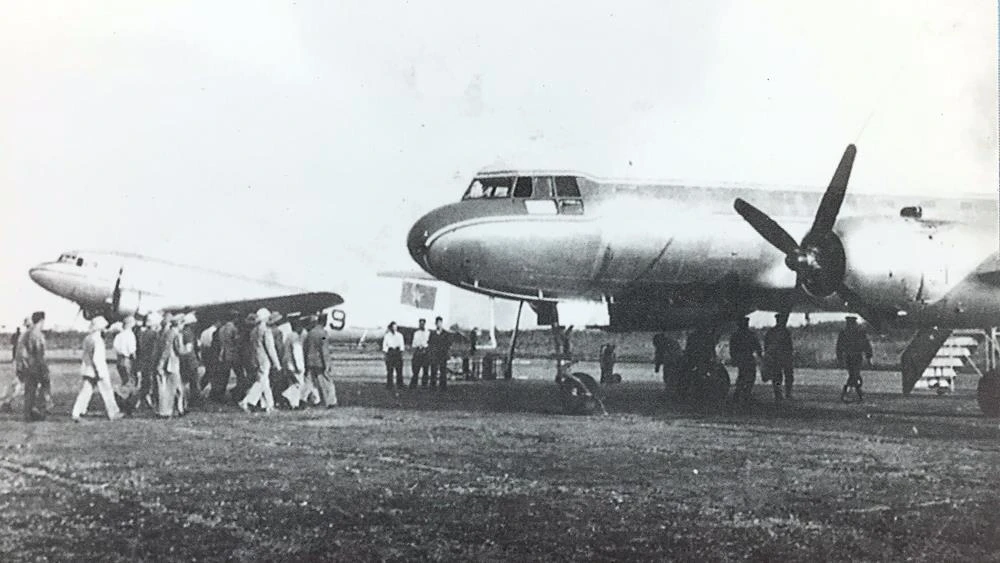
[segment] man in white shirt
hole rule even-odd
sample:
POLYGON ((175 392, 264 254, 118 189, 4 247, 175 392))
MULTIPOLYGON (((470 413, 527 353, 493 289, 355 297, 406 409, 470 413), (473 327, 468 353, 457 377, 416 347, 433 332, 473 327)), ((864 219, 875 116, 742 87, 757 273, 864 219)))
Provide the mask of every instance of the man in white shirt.
POLYGON ((394 321, 389 323, 387 330, 383 338, 383 343, 382 348, 385 356, 386 372, 386 385, 387 389, 392 389, 393 385, 393 373, 395 373, 395 382, 397 387, 404 388, 404 383, 402 373, 402 353, 405 346, 403 335, 396 330, 397 324, 394 321))
POLYGON ((409 386, 411 389, 416 388, 419 373, 422 387, 426 387, 428 383, 429 365, 429 359, 427 354, 427 350, 429 338, 429 332, 426 328, 426 320, 422 318, 418 320, 418 329, 413 333, 412 344, 412 357, 411 364, 412 374, 409 386))
POLYGON ((132 409, 130 407, 132 403, 131 398, 137 387, 137 383, 135 375, 135 364, 137 349, 137 340, 134 332, 135 320, 131 315, 124 318, 122 325, 122 330, 115 335, 112 346, 116 356, 116 367, 121 380, 121 406, 130 414, 132 409))
POLYGON ((83 378, 83 385, 73 405, 71 416, 74 421, 80 421, 82 415, 86 413, 94 390, 98 390, 103 400, 107 416, 111 420, 115 420, 121 417, 113 391, 105 357, 105 342, 102 335, 109 323, 102 317, 98 316, 92 320, 89 333, 84 339, 82 349, 81 374, 83 378))

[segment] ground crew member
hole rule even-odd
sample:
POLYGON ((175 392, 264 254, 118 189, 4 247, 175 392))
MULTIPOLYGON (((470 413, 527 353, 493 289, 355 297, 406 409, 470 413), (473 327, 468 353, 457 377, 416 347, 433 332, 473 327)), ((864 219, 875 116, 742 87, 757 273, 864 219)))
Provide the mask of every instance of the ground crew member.
POLYGON ((430 387, 435 387, 440 383, 441 390, 445 390, 447 385, 447 363, 450 356, 451 336, 443 327, 443 319, 439 315, 435 320, 435 329, 428 335, 428 353, 430 361, 430 387))
POLYGON ((233 312, 222 326, 216 331, 213 340, 213 346, 217 351, 211 382, 212 389, 209 396, 212 401, 220 403, 224 402, 227 388, 231 373, 236 372, 238 382, 240 378, 240 343, 239 330, 235 326, 240 314, 233 312))
POLYGON ((614 383, 613 373, 616 360, 616 345, 611 343, 607 343, 601 346, 599 358, 600 362, 600 384, 614 383))
POLYGON ((403 388, 404 385, 402 373, 402 353, 405 345, 403 335, 396 330, 397 324, 393 321, 388 324, 387 330, 383 338, 382 347, 384 354, 386 369, 386 388, 390 390, 393 386, 393 374, 395 374, 395 383, 398 388, 403 388))
POLYGON ((742 403, 747 404, 752 403, 752 392, 757 374, 756 370, 757 362, 761 355, 761 349, 759 341, 756 335, 749 327, 749 318, 743 317, 736 331, 730 336, 729 345, 730 358, 738 371, 735 388, 731 400, 732 404, 742 403))
POLYGON ((103 317, 99 316, 92 319, 88 335, 83 339, 81 370, 83 384, 72 407, 71 418, 78 423, 87 410, 95 388, 101 396, 109 420, 117 420, 123 416, 118 408, 106 360, 105 343, 102 332, 109 326, 107 322, 103 317))
POLYGON ((39 311, 32 314, 31 321, 32 326, 27 335, 24 350, 25 354, 22 366, 25 387, 24 406, 25 418, 29 421, 37 421, 44 420, 47 415, 47 406, 50 389, 49 369, 46 361, 45 354, 46 341, 43 333, 45 321, 45 312, 39 311))
POLYGON ((836 346, 836 356, 839 363, 846 368, 848 375, 847 381, 842 390, 841 401, 848 402, 847 395, 849 388, 855 388, 858 402, 863 402, 861 370, 862 363, 866 359, 870 362, 873 355, 871 345, 866 335, 857 323, 857 317, 849 316, 845 318, 846 324, 844 329, 839 333, 836 346))
POLYGON ((416 388, 418 380, 418 374, 420 374, 421 384, 424 388, 428 383, 429 366, 428 347, 429 332, 426 327, 426 320, 422 318, 418 320, 418 328, 414 333, 411 341, 412 353, 411 366, 412 374, 409 386, 411 389, 416 388))
POLYGON ((30 317, 26 317, 23 321, 23 331, 20 326, 18 329, 18 337, 15 343, 14 362, 15 376, 3 398, 0 402, 0 410, 7 412, 11 411, 13 407, 13 401, 18 397, 24 395, 24 370, 27 363, 26 352, 26 344, 28 335, 32 326, 30 317))
POLYGON ((121 381, 121 395, 118 400, 122 410, 127 414, 131 414, 133 410, 133 397, 137 390, 135 371, 135 363, 137 352, 137 340, 133 330, 135 326, 135 319, 130 315, 125 317, 122 323, 122 330, 115 335, 112 346, 116 356, 116 368, 121 381))
POLYGON ((765 335, 764 342, 764 371, 765 382, 769 378, 772 384, 775 400, 779 402, 782 398, 782 387, 784 383, 784 396, 787 400, 792 398, 793 372, 793 345, 790 333, 787 327, 788 313, 779 313, 775 315, 776 322, 775 326, 769 329, 765 335))
POLYGON ((250 406, 260 404, 266 413, 272 412, 274 408, 274 401, 270 384, 270 374, 273 366, 281 365, 275 345, 273 333, 268 326, 268 321, 271 317, 271 313, 265 308, 260 308, 256 314, 256 324, 250 334, 250 342, 255 370, 255 380, 245 396, 237 405, 244 411, 249 412, 250 406))
POLYGON ((332 367, 327 346, 327 334, 326 327, 328 319, 325 314, 321 314, 315 320, 314 324, 307 334, 303 346, 308 382, 308 393, 305 399, 309 404, 316 405, 321 402, 325 407, 332 408, 338 404, 335 385, 332 376, 332 367))
POLYGON ((157 361, 157 415, 164 418, 183 415, 185 411, 183 384, 181 373, 181 358, 184 353, 184 345, 181 333, 184 317, 178 313, 165 318, 165 322, 169 322, 169 327, 161 331, 157 347, 159 355, 157 361))

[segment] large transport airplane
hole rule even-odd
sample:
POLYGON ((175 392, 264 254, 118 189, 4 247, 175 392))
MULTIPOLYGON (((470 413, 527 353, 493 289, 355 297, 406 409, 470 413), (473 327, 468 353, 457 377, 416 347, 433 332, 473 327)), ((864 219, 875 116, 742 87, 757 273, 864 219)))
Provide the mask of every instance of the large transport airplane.
MULTIPOLYGON (((538 315, 539 324, 557 327, 580 323, 578 311, 599 306, 603 316, 598 324, 611 331, 648 331, 723 326, 753 311, 854 311, 877 330, 894 325, 914 327, 918 332, 901 359, 904 392, 909 392, 952 329, 995 327, 1000 321, 1000 268, 997 200, 986 196, 939 198, 845 194, 857 149, 852 144, 846 149, 826 192, 674 185, 607 180, 573 172, 533 171, 488 171, 475 176, 460 202, 437 208, 419 219, 409 231, 407 245, 412 258, 429 274, 465 289, 528 303, 538 315)), ((989 414, 1000 414, 1000 378, 991 373, 980 382, 980 405, 989 414)))
POLYGON ((28 271, 31 279, 45 290, 78 304, 85 319, 103 315, 114 321, 128 315, 144 316, 153 311, 172 313, 195 312, 199 325, 206 325, 234 314, 245 316, 264 306, 289 318, 325 312, 333 340, 347 342, 361 342, 382 336, 385 319, 396 319, 401 327, 416 327, 418 317, 433 319, 449 307, 449 295, 440 282, 394 274, 366 283, 366 287, 378 294, 369 296, 379 302, 366 304, 362 298, 349 304, 353 311, 349 320, 343 297, 337 293, 308 290, 208 269, 179 264, 135 254, 97 251, 68 251, 54 261, 39 264, 28 271), (372 315, 358 314, 358 308, 372 308, 372 315))

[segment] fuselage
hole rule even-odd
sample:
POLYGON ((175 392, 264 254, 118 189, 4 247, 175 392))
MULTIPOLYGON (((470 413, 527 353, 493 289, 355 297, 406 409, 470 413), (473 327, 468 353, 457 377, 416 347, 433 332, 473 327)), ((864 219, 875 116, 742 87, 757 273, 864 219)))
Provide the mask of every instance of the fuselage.
MULTIPOLYGON (((797 190, 770 190, 736 187, 710 187, 600 180, 583 174, 533 171, 479 174, 460 202, 440 207, 420 219, 409 232, 408 245, 411 255, 428 273, 458 286, 488 294, 540 303, 580 299, 612 303, 646 291, 662 296, 684 287, 716 288, 726 283, 747 301, 747 310, 791 305, 809 310, 843 310, 844 302, 810 299, 796 289, 796 275, 785 266, 783 255, 763 239, 733 210, 733 200, 743 197, 767 212, 799 240, 808 230, 822 193, 797 190)), ((971 274, 997 256, 997 202, 989 198, 916 198, 849 194, 834 230, 843 243, 848 265, 845 282, 876 304, 912 322, 942 322, 980 326, 989 318, 1000 319, 1000 296, 995 286, 978 283, 971 274)))

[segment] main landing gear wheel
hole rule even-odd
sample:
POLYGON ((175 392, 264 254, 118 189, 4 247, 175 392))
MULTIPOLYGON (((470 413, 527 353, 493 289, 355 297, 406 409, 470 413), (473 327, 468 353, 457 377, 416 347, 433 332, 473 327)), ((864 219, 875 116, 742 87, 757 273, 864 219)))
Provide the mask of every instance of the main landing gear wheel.
POLYGON ((977 396, 979 407, 986 416, 992 418, 1000 417, 1000 375, 990 374, 980 378, 977 389, 977 396))
POLYGON ((583 372, 574 372, 556 378, 559 386, 565 411, 569 414, 590 415, 599 411, 602 407, 598 394, 600 385, 589 375, 583 372))

